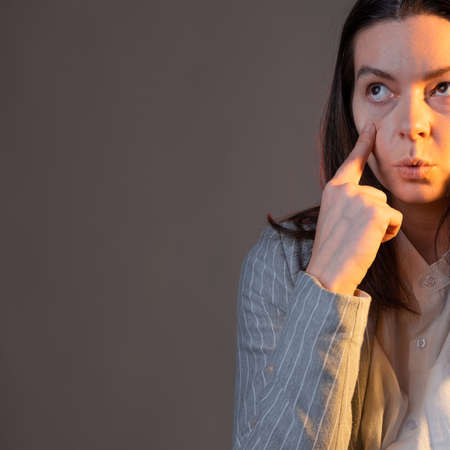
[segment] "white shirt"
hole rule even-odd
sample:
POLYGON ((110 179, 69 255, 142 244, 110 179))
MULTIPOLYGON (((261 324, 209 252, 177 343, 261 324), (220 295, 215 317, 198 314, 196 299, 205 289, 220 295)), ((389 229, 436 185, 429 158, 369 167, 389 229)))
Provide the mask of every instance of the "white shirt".
POLYGON ((401 276, 405 279, 412 290, 417 303, 414 307, 422 312, 422 316, 417 317, 407 311, 391 310, 381 313, 376 332, 366 397, 367 406, 362 418, 361 429, 365 449, 411 450, 450 449, 450 303, 449 299, 450 277, 450 249, 437 261, 430 265, 424 259, 401 230, 395 238, 396 251, 399 257, 399 268, 401 276))

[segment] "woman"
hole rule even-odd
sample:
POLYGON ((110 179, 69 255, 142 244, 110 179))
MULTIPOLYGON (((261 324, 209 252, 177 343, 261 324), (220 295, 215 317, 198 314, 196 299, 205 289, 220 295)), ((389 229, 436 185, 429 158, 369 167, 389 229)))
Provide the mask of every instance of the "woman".
POLYGON ((324 187, 320 205, 285 219, 278 225, 269 214, 267 225, 243 262, 239 287, 233 449, 446 449, 450 448, 450 344, 449 337, 450 303, 447 299, 450 282, 449 218, 450 154, 450 2, 446 0, 358 0, 344 23, 327 112, 322 126, 324 187))

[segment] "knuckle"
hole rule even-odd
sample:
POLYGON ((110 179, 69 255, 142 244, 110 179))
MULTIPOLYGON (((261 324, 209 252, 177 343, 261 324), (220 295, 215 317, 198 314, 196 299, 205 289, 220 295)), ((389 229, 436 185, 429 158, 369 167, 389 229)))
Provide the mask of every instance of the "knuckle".
POLYGON ((386 193, 380 190, 379 189, 380 197, 385 201, 383 202, 387 202, 387 197, 386 193))
POLYGON ((364 145, 362 146, 370 145, 371 141, 370 137, 365 133, 361 134, 358 140, 358 143, 364 145))
POLYGON ((334 196, 336 192, 336 189, 340 186, 333 180, 331 180, 325 184, 322 195, 329 197, 334 196))
POLYGON ((378 221, 382 215, 380 209, 376 205, 372 204, 366 206, 366 210, 368 213, 371 220, 378 221))
POLYGON ((358 195, 357 190, 356 192, 356 187, 353 183, 347 182, 342 185, 342 189, 346 196, 347 195, 349 197, 354 197, 358 195))
POLYGON ((386 204, 388 199, 388 198, 385 192, 372 186, 363 186, 364 189, 369 195, 373 196, 378 199, 383 200, 386 204))
POLYGON ((396 212, 392 215, 396 216, 397 220, 401 223, 403 222, 403 215, 400 211, 396 210, 393 210, 396 212))
POLYGON ((331 190, 338 185, 337 184, 336 179, 332 178, 325 184, 324 189, 325 190, 331 190))
POLYGON ((365 195, 362 193, 358 193, 357 196, 359 200, 366 208, 371 209, 375 207, 369 196, 365 195))

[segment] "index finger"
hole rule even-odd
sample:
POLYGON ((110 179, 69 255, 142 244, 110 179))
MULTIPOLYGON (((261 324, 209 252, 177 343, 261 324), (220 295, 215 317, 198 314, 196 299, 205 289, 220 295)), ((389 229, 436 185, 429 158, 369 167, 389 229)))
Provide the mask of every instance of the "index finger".
POLYGON ((374 123, 370 121, 365 127, 361 133, 353 149, 339 168, 333 178, 341 184, 348 182, 351 182, 357 184, 359 183, 367 160, 374 146, 374 138, 376 134, 376 128, 374 123))

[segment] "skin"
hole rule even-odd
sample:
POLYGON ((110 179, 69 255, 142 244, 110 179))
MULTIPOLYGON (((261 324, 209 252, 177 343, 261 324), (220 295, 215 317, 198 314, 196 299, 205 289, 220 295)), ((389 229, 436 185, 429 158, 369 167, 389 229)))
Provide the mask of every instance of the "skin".
POLYGON ((438 254, 436 259, 433 246, 439 220, 448 206, 450 191, 450 70, 439 76, 424 82, 424 74, 437 69, 450 66, 450 21, 434 15, 418 15, 399 21, 383 21, 368 28, 355 35, 354 52, 355 81, 352 99, 352 110, 356 127, 360 134, 366 122, 373 121, 377 129, 375 145, 367 163, 379 181, 391 194, 390 205, 403 213, 402 230, 428 264, 433 264, 449 247, 447 222, 441 229, 438 240, 438 254), (405 157, 419 157, 437 165, 429 173, 426 179, 416 180, 407 180, 401 177, 393 165, 405 157), (394 81, 375 74, 369 74, 356 79, 357 72, 364 65, 380 69, 392 75, 394 81))

